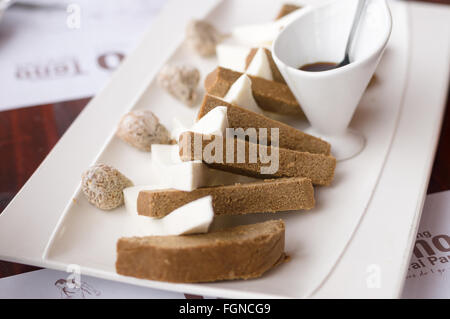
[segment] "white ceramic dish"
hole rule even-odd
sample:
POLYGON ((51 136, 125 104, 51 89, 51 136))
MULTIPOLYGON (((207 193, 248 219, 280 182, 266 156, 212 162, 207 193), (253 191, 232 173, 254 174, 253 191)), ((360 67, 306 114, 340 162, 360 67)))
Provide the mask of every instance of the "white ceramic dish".
MULTIPOLYGON (((192 0, 186 8, 185 1, 174 0, 169 2, 135 52, 128 56, 107 87, 94 98, 68 130, 33 176, 0 216, 0 259, 65 270, 69 264, 79 264, 83 274, 145 286, 210 296, 237 297, 396 297, 400 295, 421 211, 439 133, 448 80, 449 60, 448 8, 399 2, 390 3, 394 24, 390 42, 377 71, 378 82, 366 92, 351 124, 366 135, 368 145, 359 156, 338 165, 333 186, 316 190, 317 207, 310 212, 282 213, 278 215, 287 221, 286 250, 293 259, 257 280, 224 282, 205 284, 174 284, 136 279, 117 275, 114 270, 116 238, 127 231, 126 212, 120 209, 107 213, 99 211, 88 204, 78 191, 81 172, 96 161, 103 161, 117 167, 138 184, 151 183, 150 155, 138 152, 112 137, 120 116, 132 108, 149 108, 157 114, 163 123, 170 125, 173 115, 183 119, 193 119, 197 111, 181 105, 161 91, 152 81, 156 73, 165 61, 189 61, 199 66, 204 75, 216 66, 215 59, 201 60, 183 46, 178 47, 183 37, 185 24, 193 16, 202 17, 216 4, 212 0, 192 0)), ((226 0, 206 17, 224 30, 248 22, 263 22, 272 19, 282 2, 249 0, 244 7, 239 0, 226 0)), ((216 225, 252 222, 273 217, 264 215, 218 219, 216 225)), ((294 126, 305 127, 306 123, 291 121, 294 126)))

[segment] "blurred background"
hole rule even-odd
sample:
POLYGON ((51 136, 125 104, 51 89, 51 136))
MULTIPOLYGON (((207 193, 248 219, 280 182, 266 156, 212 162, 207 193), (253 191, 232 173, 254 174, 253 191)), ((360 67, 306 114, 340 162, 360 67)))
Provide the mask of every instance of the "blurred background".
POLYGON ((92 96, 104 84, 125 54, 137 44, 138 40, 149 27, 153 18, 159 11, 166 0, 131 0, 90 0, 69 1, 63 0, 0 0, 0 8, 4 8, 0 24, 0 83, 2 88, 9 88, 0 90, 0 111, 13 108, 92 96))

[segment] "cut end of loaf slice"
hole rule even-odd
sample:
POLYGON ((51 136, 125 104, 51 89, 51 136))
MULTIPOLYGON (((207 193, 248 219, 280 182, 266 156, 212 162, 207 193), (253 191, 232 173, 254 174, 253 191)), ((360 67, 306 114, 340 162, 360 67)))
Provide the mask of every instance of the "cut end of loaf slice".
POLYGON ((283 220, 272 220, 255 224, 238 226, 205 234, 181 236, 156 236, 121 238, 117 243, 117 251, 116 272, 122 275, 152 280, 172 282, 207 282, 223 280, 246 279, 259 277, 270 269, 285 261, 286 257, 284 252, 285 234, 285 226, 283 220))

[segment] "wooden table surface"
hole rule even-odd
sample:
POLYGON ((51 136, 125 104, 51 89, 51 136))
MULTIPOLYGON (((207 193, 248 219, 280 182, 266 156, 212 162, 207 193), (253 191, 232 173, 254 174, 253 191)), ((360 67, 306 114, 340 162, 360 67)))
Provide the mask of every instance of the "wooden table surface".
MULTIPOLYGON (((88 102, 89 98, 72 101, 29 107, 8 111, 0 112, 0 214, 3 210, 40 164, 66 130, 88 102)), ((450 94, 447 98, 447 106, 445 114, 438 148, 435 159, 429 186, 428 193, 438 192, 450 189, 450 112, 449 108, 450 100, 450 94)), ((39 268, 0 260, 0 278, 34 270, 39 268)), ((450 0, 429 0, 428 2, 450 4, 450 0)))

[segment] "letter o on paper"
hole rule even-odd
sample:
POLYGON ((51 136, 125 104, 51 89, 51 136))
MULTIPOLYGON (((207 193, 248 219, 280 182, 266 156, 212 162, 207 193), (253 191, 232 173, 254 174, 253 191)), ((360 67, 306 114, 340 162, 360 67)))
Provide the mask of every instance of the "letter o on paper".
POLYGON ((433 237, 432 241, 435 247, 441 251, 442 252, 449 252, 450 250, 450 236, 446 235, 440 235, 433 237), (443 245, 443 243, 445 240, 445 244, 443 245), (444 245, 445 245, 447 246, 445 248, 444 245))

